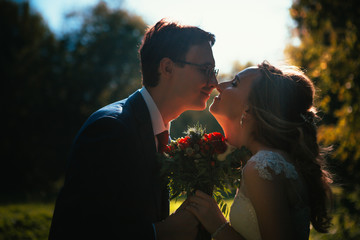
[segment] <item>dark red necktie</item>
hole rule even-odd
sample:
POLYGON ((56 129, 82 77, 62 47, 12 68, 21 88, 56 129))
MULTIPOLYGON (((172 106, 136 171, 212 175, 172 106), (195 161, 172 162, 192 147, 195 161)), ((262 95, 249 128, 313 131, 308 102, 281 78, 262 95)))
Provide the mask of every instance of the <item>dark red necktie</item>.
POLYGON ((165 131, 161 132, 162 133, 156 135, 156 136, 158 140, 158 152, 162 153, 163 152, 164 152, 169 141, 169 135, 168 131, 165 131))

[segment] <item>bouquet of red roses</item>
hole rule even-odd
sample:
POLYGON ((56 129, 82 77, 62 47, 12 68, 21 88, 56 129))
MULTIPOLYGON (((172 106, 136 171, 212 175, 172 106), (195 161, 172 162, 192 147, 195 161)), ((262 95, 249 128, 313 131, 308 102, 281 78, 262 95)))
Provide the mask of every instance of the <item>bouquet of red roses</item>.
POLYGON ((224 200, 223 193, 230 193, 232 188, 236 186, 241 176, 241 162, 243 151, 228 144, 222 134, 217 132, 206 134, 204 129, 198 123, 196 126, 188 129, 185 137, 177 139, 171 142, 160 159, 161 173, 167 179, 170 192, 170 200, 183 195, 193 194, 196 190, 200 190, 208 194, 213 196, 220 206, 222 211, 226 214, 228 209, 224 200))

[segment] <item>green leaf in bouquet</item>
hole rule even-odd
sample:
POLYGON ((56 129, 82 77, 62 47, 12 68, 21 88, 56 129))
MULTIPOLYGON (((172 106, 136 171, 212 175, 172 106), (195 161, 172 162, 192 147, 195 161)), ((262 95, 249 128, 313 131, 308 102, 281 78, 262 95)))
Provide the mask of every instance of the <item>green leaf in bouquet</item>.
POLYGON ((187 135, 187 136, 194 137, 199 139, 205 134, 206 130, 206 128, 202 126, 198 121, 193 127, 188 126, 188 129, 183 133, 187 135))

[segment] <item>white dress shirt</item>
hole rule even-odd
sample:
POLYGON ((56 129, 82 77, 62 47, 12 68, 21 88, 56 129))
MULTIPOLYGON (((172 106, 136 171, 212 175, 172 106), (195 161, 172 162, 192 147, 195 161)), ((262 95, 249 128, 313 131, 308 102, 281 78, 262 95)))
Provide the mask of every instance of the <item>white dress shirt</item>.
POLYGON ((152 124, 154 135, 156 146, 156 150, 158 147, 158 141, 156 135, 161 133, 164 131, 169 131, 170 125, 170 123, 165 124, 163 120, 162 116, 156 104, 151 96, 145 87, 141 87, 143 88, 139 90, 143 97, 147 106, 148 110, 149 110, 152 124))

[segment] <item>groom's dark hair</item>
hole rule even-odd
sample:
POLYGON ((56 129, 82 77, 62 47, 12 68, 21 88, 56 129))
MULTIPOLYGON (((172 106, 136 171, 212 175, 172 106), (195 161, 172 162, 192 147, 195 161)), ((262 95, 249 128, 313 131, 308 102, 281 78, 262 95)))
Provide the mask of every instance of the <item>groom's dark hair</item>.
POLYGON ((160 61, 164 58, 167 57, 174 61, 184 61, 187 53, 191 46, 198 45, 208 42, 212 47, 215 42, 215 36, 211 33, 205 31, 197 27, 184 25, 173 22, 169 22, 164 19, 159 20, 153 27, 149 28, 146 32, 139 50, 139 55, 141 64, 142 80, 144 86, 151 87, 157 86, 159 79, 159 74, 158 69, 160 61))

